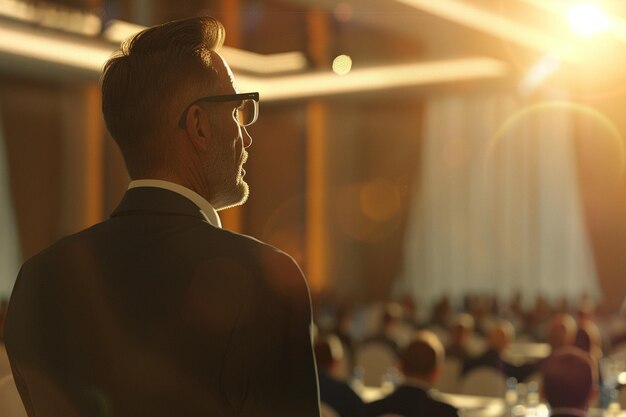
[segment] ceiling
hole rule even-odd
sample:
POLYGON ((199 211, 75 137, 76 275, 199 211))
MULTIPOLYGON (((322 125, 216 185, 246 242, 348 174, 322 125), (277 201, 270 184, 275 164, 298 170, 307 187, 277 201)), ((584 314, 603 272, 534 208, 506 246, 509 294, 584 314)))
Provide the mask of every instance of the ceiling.
MULTIPOLYGON (((508 80, 530 91, 548 82, 569 87, 603 90, 607 86, 626 84, 626 23, 624 19, 626 2, 620 1, 585 0, 603 8, 609 17, 607 29, 598 35, 586 38, 574 35, 568 21, 568 12, 584 0, 354 0, 348 1, 322 0, 280 0, 299 9, 322 9, 330 16, 333 23, 329 37, 335 51, 352 56, 352 71, 344 76, 339 76, 327 68, 302 67, 303 55, 292 50, 270 55, 248 54, 237 50, 225 51, 242 87, 263 91, 265 100, 280 100, 414 87, 423 88, 467 81, 508 80), (291 69, 281 71, 280 66, 289 64, 291 69), (382 41, 376 38, 376 33, 384 35, 382 41), (269 71, 275 63, 279 71, 269 71), (258 72, 258 68, 268 69, 267 73, 258 72)), ((75 79, 97 79, 102 63, 114 48, 115 43, 88 34, 64 33, 65 27, 47 27, 41 19, 33 24, 3 14, 12 5, 25 3, 14 0, 0 0, 0 34, 5 40, 0 46, 0 69, 75 79), (88 64, 81 66, 70 59, 93 55, 88 64), (26 44, 40 50, 34 56, 26 52, 26 44), (57 54, 59 50, 69 51, 77 45, 79 52, 57 54)))

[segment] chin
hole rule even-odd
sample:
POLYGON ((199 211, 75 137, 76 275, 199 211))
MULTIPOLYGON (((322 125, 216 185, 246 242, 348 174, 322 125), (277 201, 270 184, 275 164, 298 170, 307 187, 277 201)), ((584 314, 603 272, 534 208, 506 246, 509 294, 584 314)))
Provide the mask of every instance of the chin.
POLYGON ((244 204, 248 200, 249 194, 249 186, 245 181, 241 180, 234 188, 232 192, 222 200, 224 201, 217 210, 222 210, 230 208, 244 204))

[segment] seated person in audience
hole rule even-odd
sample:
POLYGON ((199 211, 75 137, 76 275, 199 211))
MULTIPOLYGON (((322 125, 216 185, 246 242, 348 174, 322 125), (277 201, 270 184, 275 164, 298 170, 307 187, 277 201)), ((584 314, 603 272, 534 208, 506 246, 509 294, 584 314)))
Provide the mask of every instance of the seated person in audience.
POLYGON ((363 411, 364 405, 360 397, 352 390, 348 384, 333 377, 334 371, 343 357, 343 350, 341 340, 335 335, 319 336, 314 344, 314 349, 318 370, 320 400, 338 413, 340 417, 359 417, 363 415, 363 411))
POLYGON ((398 332, 402 318, 402 311, 401 307, 394 303, 390 303, 386 308, 383 314, 381 328, 377 333, 365 339, 362 343, 362 345, 370 343, 380 343, 389 347, 397 357, 399 355, 401 350, 398 341, 398 332))
POLYGON ((421 331, 416 333, 414 337, 401 356, 399 367, 405 378, 403 384, 394 390, 391 394, 384 398, 365 405, 365 417, 374 417, 389 414, 396 414, 408 417, 458 417, 457 409, 450 405, 439 401, 431 397, 428 391, 441 373, 445 355, 443 347, 436 335, 429 331, 421 331))
POLYGON ((524 380, 536 370, 535 364, 520 365, 519 366, 509 363, 503 359, 503 352, 514 338, 515 332, 511 323, 505 320, 498 320, 491 328, 488 332, 487 339, 488 348, 482 355, 468 360, 464 363, 462 371, 463 376, 475 369, 481 367, 491 367, 499 370, 507 377, 513 377, 520 381, 524 380))
POLYGON ((574 340, 573 345, 590 354, 594 361, 599 361, 602 357, 602 344, 600 332, 596 325, 590 322, 579 325, 574 340))
POLYGON ((448 295, 443 295, 439 301, 433 304, 429 321, 427 325, 430 327, 437 326, 441 327, 442 329, 446 329, 449 327, 450 321, 452 317, 452 306, 448 295))
POLYGON ((542 395, 551 408, 551 417, 582 417, 587 416, 589 405, 596 395, 595 385, 596 379, 596 370, 589 355, 576 347, 565 347, 557 350, 545 361, 542 370, 543 383, 542 388, 542 395))
POLYGON ((446 357, 451 358, 455 358, 465 362, 469 360, 471 355, 469 353, 467 345, 474 331, 474 320, 472 316, 466 313, 458 315, 454 321, 450 330, 450 341, 446 348, 446 357))
POLYGON ((547 331, 547 341, 550 345, 553 352, 563 347, 570 346, 573 344, 577 330, 576 320, 571 315, 563 313, 559 313, 552 317, 549 323, 547 331))

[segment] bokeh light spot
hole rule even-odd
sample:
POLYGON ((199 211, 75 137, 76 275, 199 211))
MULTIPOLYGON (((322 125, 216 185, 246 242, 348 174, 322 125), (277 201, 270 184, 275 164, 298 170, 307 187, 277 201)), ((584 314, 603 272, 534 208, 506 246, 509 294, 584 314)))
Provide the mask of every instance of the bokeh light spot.
POLYGON ((352 59, 347 55, 339 55, 333 60, 332 67, 333 72, 339 75, 344 75, 348 74, 351 70, 352 66, 352 59))
POLYGON ((401 204, 399 191, 396 185, 390 181, 377 179, 364 185, 361 190, 360 195, 360 202, 363 213, 369 218, 374 221, 383 222, 388 220, 396 215, 400 209, 401 204))

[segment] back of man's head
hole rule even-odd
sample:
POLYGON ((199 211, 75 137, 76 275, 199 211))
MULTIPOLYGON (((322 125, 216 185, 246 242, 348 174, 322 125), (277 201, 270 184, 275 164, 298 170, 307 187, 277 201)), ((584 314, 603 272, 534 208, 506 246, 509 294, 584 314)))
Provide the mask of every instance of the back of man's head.
POLYGON ((456 316, 451 326, 451 335, 453 342, 461 342, 468 338, 474 331, 475 323, 474 318, 470 314, 462 313, 456 316))
POLYGON ((429 382, 435 382, 443 365, 445 357, 445 351, 440 341, 436 335, 429 331, 418 331, 405 349, 400 358, 400 367, 405 376, 417 378, 429 382))
POLYGON ((511 342, 515 337, 515 330, 512 324, 505 320, 498 320, 490 329, 487 336, 487 342, 490 347, 498 352, 502 352, 511 342))
POLYGON ((563 313, 559 313, 552 318, 548 326, 548 330, 547 339, 553 350, 566 346, 573 345, 574 340, 577 329, 576 321, 571 315, 563 313))
POLYGON ((542 391, 547 402, 553 408, 574 408, 586 410, 594 393, 595 369, 593 362, 588 354, 580 349, 571 346, 559 349, 552 354, 544 363, 542 367, 543 386, 542 391))
POLYGON ((217 75, 211 61, 210 51, 215 51, 223 44, 225 32, 220 22, 207 16, 170 22, 146 29, 122 44, 121 48, 104 66, 102 77, 102 109, 107 128, 123 153, 130 175, 134 178, 150 171, 167 168, 168 156, 167 139, 172 129, 176 128, 177 119, 195 90, 212 91, 216 89, 217 75))

